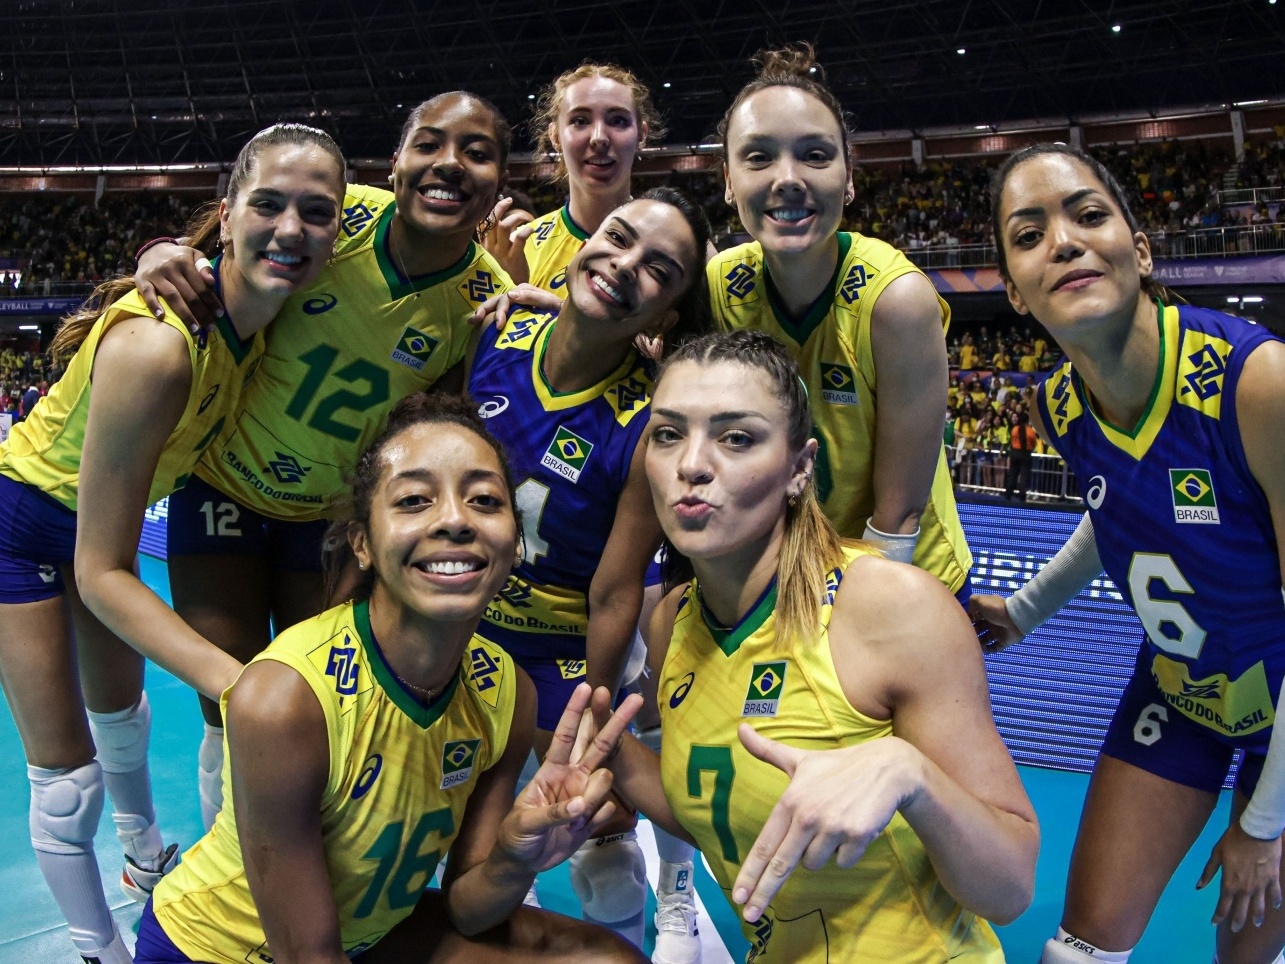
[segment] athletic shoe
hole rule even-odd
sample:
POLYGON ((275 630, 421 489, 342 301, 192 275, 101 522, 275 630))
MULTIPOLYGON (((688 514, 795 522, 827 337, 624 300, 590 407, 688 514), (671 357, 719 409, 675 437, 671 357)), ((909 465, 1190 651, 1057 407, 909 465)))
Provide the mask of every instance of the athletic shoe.
POLYGON ((655 921, 657 933, 652 960, 653 964, 701 964, 702 950, 697 927, 697 910, 692 892, 688 890, 680 892, 658 892, 655 921))
POLYGON ((164 875, 173 869, 179 862, 178 844, 170 844, 158 857, 160 869, 153 871, 142 868, 130 857, 126 856, 120 883, 122 890, 127 897, 140 904, 146 904, 153 891, 164 875))

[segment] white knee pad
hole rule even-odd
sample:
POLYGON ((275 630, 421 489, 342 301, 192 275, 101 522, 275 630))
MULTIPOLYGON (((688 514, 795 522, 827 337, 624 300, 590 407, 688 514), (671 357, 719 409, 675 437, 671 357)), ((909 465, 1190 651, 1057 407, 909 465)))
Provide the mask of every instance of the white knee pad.
POLYGON ((147 695, 144 691, 135 707, 112 713, 87 712, 91 731, 97 751, 97 759, 106 773, 131 773, 146 764, 150 736, 151 714, 147 695))
POLYGON ((31 787, 31 800, 29 812, 29 830, 34 850, 52 854, 78 854, 84 852, 96 833, 104 804, 104 787, 101 767, 96 760, 77 768, 53 770, 28 765, 28 776, 31 787))
POLYGON ((641 912, 645 905, 647 890, 645 861, 634 830, 625 833, 589 840, 570 857, 571 883, 586 915, 603 924, 626 920, 641 912))
POLYGON ((222 807, 223 802, 222 781, 222 772, 224 755, 223 744, 224 729, 206 724, 203 738, 198 753, 198 787, 202 820, 205 830, 209 830, 222 807))
POLYGON ((1046 942, 1041 959, 1041 964, 1085 964, 1090 961, 1106 964, 1126 964, 1132 952, 1132 948, 1124 951, 1112 952, 1106 951, 1072 935, 1059 926, 1055 937, 1046 942))

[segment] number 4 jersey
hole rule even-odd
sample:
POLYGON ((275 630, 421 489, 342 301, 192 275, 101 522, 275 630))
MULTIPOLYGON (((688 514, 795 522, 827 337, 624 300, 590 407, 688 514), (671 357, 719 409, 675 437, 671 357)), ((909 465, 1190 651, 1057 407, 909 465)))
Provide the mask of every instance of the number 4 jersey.
POLYGON ((327 517, 361 451, 377 436, 393 403, 407 395, 427 388, 464 357, 471 329, 466 319, 484 300, 510 287, 509 278, 478 245, 471 244, 457 264, 434 274, 406 280, 397 267, 389 245, 395 207, 392 193, 373 188, 349 185, 335 258, 316 282, 291 297, 268 331, 266 350, 260 369, 244 394, 242 409, 231 428, 208 450, 196 474, 243 505, 275 519, 306 521, 327 517))
MULTIPOLYGON (((513 717, 516 684, 514 663, 499 649, 474 636, 450 687, 429 708, 419 703, 396 681, 371 633, 367 605, 347 603, 284 631, 255 661, 278 661, 296 670, 314 692, 324 713, 330 757, 328 777, 320 802, 321 835, 345 953, 354 954, 374 944, 411 911, 460 828, 467 802, 479 779, 504 753, 513 717)), ((231 755, 225 752, 223 779, 225 804, 210 832, 184 855, 181 865, 164 879, 153 897, 156 916, 169 938, 193 960, 231 964, 272 959, 246 878, 232 804, 231 755)))
POLYGON ((1146 629, 1150 670, 1165 699, 1182 713, 1232 744, 1265 753, 1285 663, 1285 617, 1278 550, 1267 500, 1247 466, 1236 415, 1235 392, 1247 355, 1273 335, 1260 327, 1209 309, 1164 306, 1159 313, 1160 358, 1149 406, 1131 431, 1112 425, 1096 413, 1078 373, 1066 359, 1042 381, 1036 398, 1050 441, 1074 471, 1085 496, 1103 566, 1133 606, 1146 629))

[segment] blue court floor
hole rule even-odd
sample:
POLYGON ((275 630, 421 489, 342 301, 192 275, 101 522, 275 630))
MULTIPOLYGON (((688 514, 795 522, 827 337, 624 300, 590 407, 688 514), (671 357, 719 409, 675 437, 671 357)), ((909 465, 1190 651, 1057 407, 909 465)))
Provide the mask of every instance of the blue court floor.
MULTIPOLYGON (((27 814, 28 790, 21 747, 8 710, 0 718, 0 896, 0 942, 0 964, 78 964, 56 907, 39 874, 28 843, 27 814)), ((1009 961, 1032 964, 1060 918, 1063 886, 1079 813, 1088 781, 1084 775, 1022 766, 1020 773, 1039 815, 1043 838, 1034 904, 1018 921, 999 931, 1009 961)), ((156 806, 165 838, 188 847, 201 834, 196 785, 196 753, 201 735, 201 720, 195 696, 165 672, 150 666, 147 685, 154 721, 151 756, 156 806)), ((1229 796, 1226 792, 1212 821, 1165 893, 1148 930, 1131 960, 1137 964, 1207 964, 1213 957, 1213 929, 1209 922, 1216 900, 1216 886, 1198 893, 1193 889, 1204 862, 1227 822, 1229 796)), ((707 915, 702 920, 706 964, 742 961, 747 947, 718 886, 706 872, 697 871, 697 892, 707 915)), ((129 943, 139 908, 123 898, 116 883, 121 857, 106 814, 96 842, 106 892, 129 943)), ((577 911, 565 865, 541 876, 537 888, 543 906, 575 915, 577 911)), ((143 556, 143 576, 150 585, 168 598, 164 563, 143 556)), ((657 865, 646 824, 639 834, 649 852, 650 875, 654 886, 657 865)))

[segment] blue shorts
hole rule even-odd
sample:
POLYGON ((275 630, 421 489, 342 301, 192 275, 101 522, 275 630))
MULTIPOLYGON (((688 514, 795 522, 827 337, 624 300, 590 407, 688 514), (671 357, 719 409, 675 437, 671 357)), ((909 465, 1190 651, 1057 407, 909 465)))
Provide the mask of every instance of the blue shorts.
POLYGON ((579 684, 586 681, 587 660, 571 658, 526 658, 514 660, 531 678, 537 693, 537 728, 552 731, 556 729, 572 693, 579 684))
POLYGON ((37 602, 63 595, 66 589, 59 568, 74 560, 76 532, 76 514, 34 486, 0 475, 0 604, 16 604, 37 602))
POLYGON ((135 964, 193 964, 193 960, 186 955, 172 942, 155 916, 150 897, 140 916, 134 958, 135 964))
POLYGON ((268 558, 273 569, 279 571, 322 572, 321 545, 329 523, 325 520, 301 522, 273 519, 244 506, 200 478, 193 475, 184 487, 171 495, 168 502, 167 553, 169 557, 199 555, 254 555, 268 558))
MULTIPOLYGON (((1166 701, 1149 670, 1150 648, 1143 644, 1133 675, 1125 688, 1101 748, 1103 753, 1165 779, 1200 790, 1216 793, 1221 789, 1237 749, 1208 728, 1192 720, 1166 701)), ((1262 771, 1265 754, 1245 752, 1236 776, 1235 788, 1247 797, 1251 797, 1262 771)))
POLYGON ((965 579, 959 590, 954 593, 955 597, 959 602, 966 612, 972 595, 972 590, 970 574, 965 572, 965 579))

